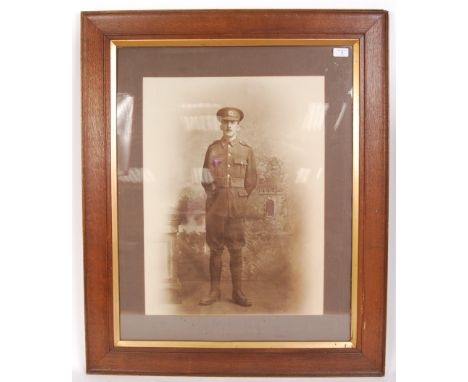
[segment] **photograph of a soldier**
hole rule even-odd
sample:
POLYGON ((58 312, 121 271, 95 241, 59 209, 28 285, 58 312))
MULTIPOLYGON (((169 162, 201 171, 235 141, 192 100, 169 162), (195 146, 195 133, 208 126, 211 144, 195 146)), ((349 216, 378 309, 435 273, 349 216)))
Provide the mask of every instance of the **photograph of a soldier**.
POLYGON ((222 133, 222 137, 211 144, 206 151, 202 175, 202 184, 207 195, 206 204, 206 242, 210 249, 209 271, 210 277, 210 287, 209 294, 200 300, 200 305, 211 305, 222 297, 220 286, 222 266, 222 254, 225 246, 228 250, 230 257, 229 263, 232 283, 232 302, 245 307, 253 305, 243 292, 242 287, 242 270, 243 266, 242 249, 246 245, 244 220, 247 207, 248 198, 257 185, 257 172, 253 149, 247 144, 238 138, 240 123, 244 116, 242 110, 234 107, 224 107, 216 113, 222 133))
POLYGON ((323 315, 324 292, 325 146, 325 84, 323 76, 301 76, 253 77, 145 77, 143 83, 143 129, 142 133, 144 246, 144 298, 146 315, 250 315, 254 314, 323 315))

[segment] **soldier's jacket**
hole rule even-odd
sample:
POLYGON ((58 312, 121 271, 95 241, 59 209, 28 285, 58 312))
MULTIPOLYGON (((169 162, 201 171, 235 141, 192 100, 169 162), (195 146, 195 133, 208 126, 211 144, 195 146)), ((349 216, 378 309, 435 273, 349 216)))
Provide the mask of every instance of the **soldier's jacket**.
POLYGON ((214 142, 208 147, 205 157, 202 176, 202 183, 207 195, 206 209, 207 213, 220 216, 237 217, 245 217, 247 200, 249 194, 255 189, 257 182, 257 177, 256 166, 253 151, 251 147, 237 139, 233 142, 229 143, 221 139, 214 142))

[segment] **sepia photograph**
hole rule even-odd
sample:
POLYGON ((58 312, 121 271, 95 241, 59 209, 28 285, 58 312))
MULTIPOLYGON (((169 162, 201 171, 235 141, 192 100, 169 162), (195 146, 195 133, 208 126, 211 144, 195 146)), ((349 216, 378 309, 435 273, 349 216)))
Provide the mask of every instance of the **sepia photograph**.
POLYGON ((143 137, 145 260, 145 314, 323 314, 324 248, 324 78, 320 76, 303 77, 165 78, 143 78, 143 137))

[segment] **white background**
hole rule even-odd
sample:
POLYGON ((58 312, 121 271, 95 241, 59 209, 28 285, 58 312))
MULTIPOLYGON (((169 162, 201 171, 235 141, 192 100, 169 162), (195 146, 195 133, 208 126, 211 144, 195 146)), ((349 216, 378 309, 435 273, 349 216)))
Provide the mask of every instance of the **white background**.
MULTIPOLYGON (((220 1, 74 1, 28 1, 4 2, 2 6, 0 69, 0 103, 1 107, 0 160, 2 167, 0 195, 1 253, 0 281, 1 379, 7 381, 64 381, 70 379, 70 358, 72 363, 74 381, 194 381, 203 379, 147 377, 85 376, 84 369, 81 234, 79 74, 79 10, 157 8, 220 8, 220 1)), ((351 379, 355 381, 394 381, 396 372, 395 345, 395 280, 398 284, 398 379, 402 381, 465 380, 467 332, 466 307, 467 250, 466 239, 468 208, 466 134, 467 84, 464 2, 455 0, 415 2, 367 1, 238 1, 223 1, 223 7, 240 8, 382 8, 390 11, 391 129, 391 176, 387 356, 387 374, 385 378, 351 379), (394 271, 398 253, 398 272, 394 271), (399 81, 395 87, 395 73, 399 81)), ((345 379, 314 379, 328 382, 345 379)), ((243 379, 262 382, 268 379, 243 379)))

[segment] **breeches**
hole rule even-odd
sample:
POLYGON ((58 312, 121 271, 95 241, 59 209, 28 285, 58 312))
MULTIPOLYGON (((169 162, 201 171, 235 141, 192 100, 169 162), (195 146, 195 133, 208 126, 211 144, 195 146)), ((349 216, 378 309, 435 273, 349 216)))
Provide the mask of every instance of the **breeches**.
POLYGON ((245 246, 244 223, 244 218, 234 218, 209 214, 206 215, 206 241, 211 250, 218 251, 222 251, 225 245, 229 249, 237 250, 245 246))

